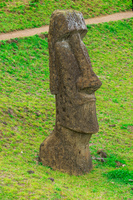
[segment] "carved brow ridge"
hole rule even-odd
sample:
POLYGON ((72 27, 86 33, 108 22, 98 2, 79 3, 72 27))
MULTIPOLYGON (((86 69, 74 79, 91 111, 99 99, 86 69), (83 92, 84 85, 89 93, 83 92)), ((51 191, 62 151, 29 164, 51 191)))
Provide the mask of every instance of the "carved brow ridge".
POLYGON ((78 35, 78 32, 81 38, 82 39, 86 33, 86 31, 82 30, 75 30, 70 32, 69 32, 61 36, 58 41, 67 40, 68 40, 70 36, 77 33, 78 35))

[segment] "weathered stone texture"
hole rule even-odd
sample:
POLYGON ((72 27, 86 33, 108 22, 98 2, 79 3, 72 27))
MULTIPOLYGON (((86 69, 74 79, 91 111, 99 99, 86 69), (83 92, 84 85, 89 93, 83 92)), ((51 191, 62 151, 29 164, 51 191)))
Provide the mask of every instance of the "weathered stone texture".
POLYGON ((56 98, 56 123, 54 131, 51 134, 40 146, 39 158, 43 165, 47 165, 55 169, 77 175, 85 173, 90 171, 92 167, 92 163, 89 150, 89 141, 92 134, 98 132, 98 124, 96 115, 95 96, 94 92, 101 86, 101 82, 93 71, 87 49, 86 48, 82 40, 87 33, 87 29, 82 15, 80 12, 68 10, 64 11, 57 10, 53 13, 51 18, 48 38, 49 46, 49 56, 50 78, 50 89, 52 94, 55 94, 56 98))

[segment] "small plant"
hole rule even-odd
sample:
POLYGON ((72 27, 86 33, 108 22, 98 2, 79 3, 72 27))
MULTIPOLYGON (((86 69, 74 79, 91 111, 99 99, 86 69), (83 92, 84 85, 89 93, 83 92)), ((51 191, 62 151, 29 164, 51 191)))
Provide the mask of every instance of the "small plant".
POLYGON ((33 0, 29 2, 29 6, 34 7, 36 7, 38 2, 40 1, 38 0, 33 0))
POLYGON ((107 173, 106 175, 109 179, 113 179, 120 182, 133 184, 133 171, 125 170, 117 169, 119 170, 114 170, 107 173))
POLYGON ((0 2, 0 8, 2 8, 6 6, 6 3, 4 2, 0 2))
POLYGON ((108 154, 107 158, 105 158, 104 157, 103 162, 98 161, 101 159, 97 159, 100 157, 97 158, 96 156, 95 162, 97 165, 96 164, 97 169, 99 167, 107 167, 107 166, 116 168, 117 167, 121 167, 119 166, 125 165, 125 161, 113 154, 108 155, 110 154, 108 154))
POLYGON ((122 124, 121 127, 121 129, 128 129, 128 127, 133 126, 133 124, 122 124))

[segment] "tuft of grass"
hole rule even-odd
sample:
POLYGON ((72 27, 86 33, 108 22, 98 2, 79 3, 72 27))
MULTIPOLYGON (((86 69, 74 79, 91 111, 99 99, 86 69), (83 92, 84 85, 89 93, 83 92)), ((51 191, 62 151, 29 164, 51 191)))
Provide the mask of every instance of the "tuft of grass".
POLYGON ((2 0, 0 4, 0 20, 1 24, 0 28, 0 32, 7 32, 11 31, 24 29, 29 28, 39 27, 43 25, 49 24, 51 13, 57 9, 72 9, 77 10, 82 12, 85 18, 89 18, 97 16, 110 14, 115 13, 122 11, 124 11, 131 10, 132 6, 132 2, 129 0, 122 0, 124 1, 116 0, 97 0, 93 1, 89 0, 66 0, 24 0, 6 0, 6 2, 2 0))
POLYGON ((133 124, 122 124, 121 129, 128 129, 129 127, 133 127, 133 124))
POLYGON ((108 178, 112 180, 113 179, 116 181, 125 183, 126 184, 133 184, 133 171, 125 170, 118 169, 116 170, 110 171, 106 174, 105 174, 108 178))
MULTIPOLYGON (((111 199, 132 199, 132 191, 131 184, 124 184, 120 181, 113 182, 107 176, 109 172, 117 170, 126 170, 128 172, 133 171, 132 140, 133 140, 131 130, 133 118, 132 113, 132 95, 131 91, 132 85, 132 51, 133 29, 133 19, 131 19, 89 26, 87 34, 84 41, 89 53, 94 71, 102 82, 102 86, 96 93, 97 114, 99 125, 99 132, 91 136, 90 147, 91 155, 97 157, 97 149, 103 149, 107 154, 107 158, 104 163, 93 160, 93 170, 88 174, 81 176, 71 176, 58 171, 54 171, 50 168, 42 165, 38 161, 38 157, 39 147, 42 142, 50 133, 53 130, 55 122, 55 98, 50 92, 49 88, 48 45, 47 36, 43 34, 21 39, 15 39, 8 41, 4 41, 0 43, 0 86, 1 90, 0 97, 0 171, 1 180, 0 185, 0 199, 4 200, 25 199, 65 199, 69 200, 86 199, 102 199, 106 200, 111 199), (128 125, 128 128, 122 129, 122 125, 128 125), (32 170, 35 173, 27 173, 32 170), (102 174, 107 172, 106 177, 102 174)), ((120 171, 116 174, 122 173, 120 171)), ((108 176, 114 177, 109 174, 108 176)))
MULTIPOLYGON (((126 166, 126 164, 125 160, 122 160, 120 156, 119 158, 118 155, 113 154, 109 153, 111 154, 108 153, 107 158, 104 158, 104 162, 101 162, 96 159, 95 158, 94 162, 96 166, 94 166, 98 168, 101 167, 103 168, 104 167, 111 167, 116 168, 122 166, 126 166)), ((100 158, 97 156, 96 154, 96 158, 100 158)))

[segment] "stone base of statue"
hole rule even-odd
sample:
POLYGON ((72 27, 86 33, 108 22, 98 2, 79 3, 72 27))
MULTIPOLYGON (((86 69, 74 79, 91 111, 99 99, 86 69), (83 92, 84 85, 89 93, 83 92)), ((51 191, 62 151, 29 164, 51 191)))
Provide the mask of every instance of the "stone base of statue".
POLYGON ((56 131, 55 129, 47 139, 40 145, 39 160, 42 164, 46 166, 50 166, 53 170, 57 170, 71 174, 76 175, 81 175, 89 172, 92 168, 92 162, 89 149, 89 141, 91 137, 92 134, 89 134, 79 133, 72 130, 61 127, 58 129, 56 126, 56 131))

